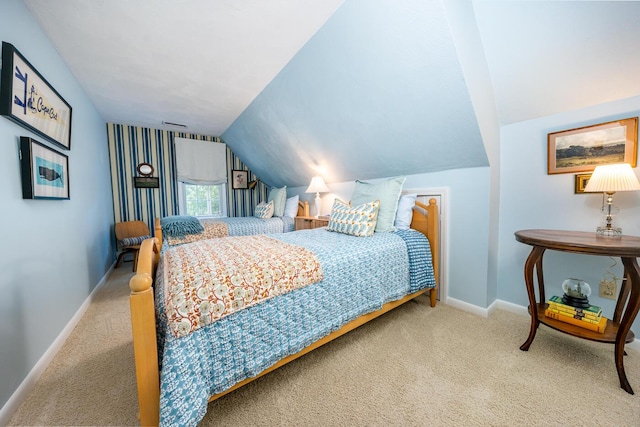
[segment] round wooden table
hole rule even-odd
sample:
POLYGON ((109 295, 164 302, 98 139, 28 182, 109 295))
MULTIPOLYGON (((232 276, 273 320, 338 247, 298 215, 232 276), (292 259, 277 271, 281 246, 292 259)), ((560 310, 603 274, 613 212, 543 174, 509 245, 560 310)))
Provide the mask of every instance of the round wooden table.
POLYGON ((615 363, 621 387, 630 394, 634 394, 625 374, 623 360, 625 343, 633 341, 635 335, 630 329, 640 308, 640 270, 636 258, 640 256, 640 237, 624 236, 617 238, 597 236, 595 232, 530 229, 515 232, 516 241, 533 246, 524 266, 524 273, 529 303, 529 310, 531 317, 531 326, 529 336, 519 349, 527 351, 534 339, 538 327, 540 323, 570 335, 595 341, 615 344, 615 363), (625 278, 618 297, 613 318, 609 320, 604 333, 599 333, 547 317, 543 314, 547 306, 545 297, 542 262, 543 254, 547 249, 566 252, 622 258, 625 278), (536 301, 534 285, 534 267, 537 275, 539 302, 536 301))

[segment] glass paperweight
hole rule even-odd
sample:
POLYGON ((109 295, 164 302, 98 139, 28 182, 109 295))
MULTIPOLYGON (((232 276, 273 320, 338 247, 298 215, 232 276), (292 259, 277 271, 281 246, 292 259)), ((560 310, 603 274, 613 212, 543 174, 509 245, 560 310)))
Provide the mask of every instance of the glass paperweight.
POLYGON ((590 306, 588 298, 591 294, 591 288, 588 283, 580 279, 568 278, 562 284, 562 288, 564 292, 562 299, 565 304, 580 308, 586 308, 590 306))

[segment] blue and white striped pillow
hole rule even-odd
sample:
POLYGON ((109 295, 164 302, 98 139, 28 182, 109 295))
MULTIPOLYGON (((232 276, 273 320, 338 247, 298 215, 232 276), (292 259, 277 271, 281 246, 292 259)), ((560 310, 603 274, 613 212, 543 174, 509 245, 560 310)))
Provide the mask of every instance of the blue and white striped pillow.
POLYGON ((147 239, 151 237, 150 235, 146 235, 144 236, 124 238, 123 238, 120 243, 123 247, 141 245, 142 242, 147 239))
POLYGON ((362 204, 356 207, 352 207, 339 199, 335 199, 331 213, 328 226, 328 230, 355 236, 360 237, 372 236, 375 230, 380 203, 379 200, 362 204))

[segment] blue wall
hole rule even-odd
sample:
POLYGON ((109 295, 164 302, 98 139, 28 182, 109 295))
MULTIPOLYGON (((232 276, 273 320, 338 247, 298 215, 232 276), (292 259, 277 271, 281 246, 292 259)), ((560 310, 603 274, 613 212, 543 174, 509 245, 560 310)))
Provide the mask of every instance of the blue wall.
POLYGON ((0 255, 0 358, 0 408, 4 405, 105 275, 114 260, 112 243, 113 209, 109 168, 109 156, 104 122, 21 0, 3 0, 0 15, 0 38, 14 45, 65 99, 73 107, 71 151, 59 150, 69 156, 70 200, 22 200, 18 148, 19 136, 30 136, 48 146, 53 146, 24 128, 0 116, 0 204, 2 208, 0 255))
MULTIPOLYGON (((499 273, 498 298, 521 305, 526 306, 528 302, 523 282, 523 264, 531 248, 515 241, 513 233, 519 229, 538 228, 595 231, 602 218, 600 211, 602 196, 598 194, 574 194, 574 174, 547 175, 547 133, 640 115, 640 96, 624 100, 523 122, 503 127, 501 139, 501 194, 499 252, 498 269, 499 273)), ((607 317, 612 317, 615 302, 598 296, 599 281, 614 262, 607 257, 579 255, 549 251, 544 255, 545 291, 548 295, 561 293, 560 287, 563 280, 570 277, 582 278, 592 285, 593 293, 590 302, 602 306, 607 317)), ((624 234, 640 236, 640 192, 622 192, 614 194, 614 202, 620 209, 619 222, 624 234)), ((623 276, 623 269, 618 257, 616 267, 611 270, 619 277, 623 276)), ((631 330, 640 335, 640 321, 636 320, 631 330)), ((637 176, 640 171, 635 168, 637 176)))

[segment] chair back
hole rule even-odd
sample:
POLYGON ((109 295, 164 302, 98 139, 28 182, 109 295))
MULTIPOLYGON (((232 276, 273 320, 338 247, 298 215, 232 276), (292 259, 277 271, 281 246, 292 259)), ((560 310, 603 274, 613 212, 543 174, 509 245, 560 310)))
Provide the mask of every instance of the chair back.
POLYGON ((146 223, 142 221, 123 221, 115 224, 115 234, 118 241, 122 241, 123 239, 128 238, 138 237, 150 235, 150 231, 146 223))

